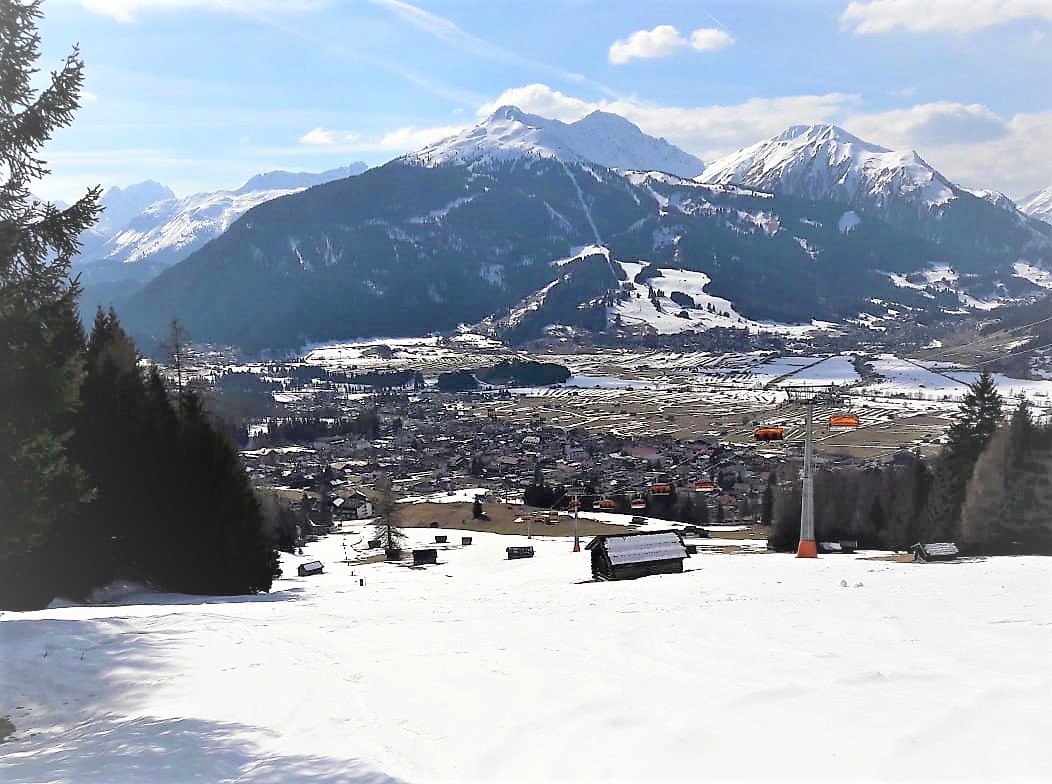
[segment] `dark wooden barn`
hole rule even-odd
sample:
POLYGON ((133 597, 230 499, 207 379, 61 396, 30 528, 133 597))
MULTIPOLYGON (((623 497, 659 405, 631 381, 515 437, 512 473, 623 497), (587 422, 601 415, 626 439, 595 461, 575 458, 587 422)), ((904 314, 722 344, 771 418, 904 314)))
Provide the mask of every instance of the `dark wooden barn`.
POLYGON ((297 572, 298 576, 309 576, 323 573, 323 564, 319 561, 311 561, 300 564, 297 568, 297 572))
POLYGON ((416 549, 412 551, 414 565, 437 564, 437 549, 431 548, 425 549, 416 549))
POLYGON ((591 553, 592 578, 603 580, 628 579, 657 574, 679 573, 683 572, 683 560, 689 555, 680 533, 673 531, 637 532, 614 535, 601 535, 594 538, 585 548, 591 553))

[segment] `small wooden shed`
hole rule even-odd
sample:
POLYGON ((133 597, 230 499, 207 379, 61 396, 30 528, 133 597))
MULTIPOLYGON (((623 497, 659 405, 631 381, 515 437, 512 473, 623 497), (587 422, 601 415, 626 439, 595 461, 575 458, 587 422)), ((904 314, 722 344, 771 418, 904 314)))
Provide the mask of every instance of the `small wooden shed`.
POLYGON ((298 576, 310 576, 323 573, 323 564, 319 561, 309 561, 299 565, 297 569, 298 576))
POLYGON ((689 554, 680 533, 676 531, 659 531, 655 532, 633 532, 615 535, 599 535, 585 546, 591 553, 592 578, 602 580, 629 579, 656 574, 681 573, 683 569, 683 561, 689 554))
POLYGON ((959 554, 959 550, 956 544, 951 542, 941 542, 937 543, 917 543, 910 548, 913 553, 914 561, 921 561, 925 562, 955 560, 959 554))
POLYGON ((437 549, 433 548, 428 548, 424 549, 417 549, 413 550, 413 565, 437 564, 437 549))

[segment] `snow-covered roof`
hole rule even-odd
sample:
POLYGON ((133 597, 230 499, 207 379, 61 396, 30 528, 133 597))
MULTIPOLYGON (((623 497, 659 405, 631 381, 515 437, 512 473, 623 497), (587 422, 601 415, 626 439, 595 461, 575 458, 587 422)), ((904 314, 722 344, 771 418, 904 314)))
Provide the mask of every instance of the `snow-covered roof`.
POLYGON ((599 537, 588 545, 588 549, 601 540, 612 565, 674 559, 687 557, 687 551, 679 535, 673 531, 621 536, 613 536, 599 537))

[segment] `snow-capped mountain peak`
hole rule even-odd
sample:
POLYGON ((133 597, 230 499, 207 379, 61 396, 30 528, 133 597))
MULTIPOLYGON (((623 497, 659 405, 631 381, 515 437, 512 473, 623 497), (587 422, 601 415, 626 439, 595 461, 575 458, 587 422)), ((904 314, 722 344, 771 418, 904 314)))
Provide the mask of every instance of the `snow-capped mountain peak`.
POLYGON ((836 125, 795 125, 775 136, 738 151, 709 165, 698 179, 704 182, 723 184, 735 183, 809 199, 829 199, 860 207, 880 207, 896 197, 927 208, 946 203, 955 197, 955 187, 913 151, 894 151, 863 140, 836 125))
POLYGON ((1049 187, 1039 192, 1026 197, 1021 203, 1020 208, 1023 212, 1034 217, 1052 224, 1052 186, 1049 187))
POLYGON ((700 160, 662 139, 649 136, 625 118, 611 113, 596 111, 571 124, 530 114, 514 106, 501 106, 478 125, 407 155, 405 159, 431 166, 450 163, 459 164, 508 160, 526 157, 554 158, 559 160, 593 162, 610 168, 661 171, 686 177, 696 176, 704 167, 700 160))
POLYGON ((175 198, 175 194, 166 186, 151 180, 141 182, 122 187, 115 186, 108 189, 101 198, 101 205, 104 209, 95 228, 98 233, 107 234, 122 227, 133 217, 156 202, 175 198))
POLYGON ((233 193, 242 194, 264 191, 301 189, 360 174, 368 168, 365 163, 357 162, 344 167, 340 167, 322 172, 291 172, 279 170, 258 174, 252 177, 233 193))
POLYGON ((103 198, 104 204, 111 193, 122 200, 118 204, 130 203, 129 194, 147 196, 159 194, 161 198, 151 199, 129 215, 109 210, 111 221, 96 228, 84 244, 83 261, 106 259, 122 262, 137 262, 148 258, 164 266, 176 263, 205 243, 223 232, 244 213, 261 203, 314 186, 360 173, 368 167, 359 161, 348 166, 317 173, 274 171, 257 175, 235 190, 223 190, 177 198, 170 190, 149 181, 123 189, 111 189, 103 198))

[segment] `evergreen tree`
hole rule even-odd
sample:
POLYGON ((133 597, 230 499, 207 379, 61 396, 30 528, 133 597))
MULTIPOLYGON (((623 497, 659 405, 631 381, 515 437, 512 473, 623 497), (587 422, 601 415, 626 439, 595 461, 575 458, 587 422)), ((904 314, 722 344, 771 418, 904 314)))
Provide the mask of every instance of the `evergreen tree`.
POLYGON ((969 388, 962 400, 957 419, 947 432, 947 443, 935 465, 933 481, 924 520, 923 535, 928 541, 957 539, 960 529, 961 509, 965 499, 966 487, 981 453, 1001 423, 1002 419, 1003 402, 989 373, 984 372, 969 388))
POLYGON ((90 496, 89 485, 65 454, 69 416, 76 406, 83 336, 76 310, 77 285, 69 279, 70 261, 78 249, 78 235, 96 221, 99 191, 96 187, 65 211, 31 199, 28 184, 49 173, 38 153, 56 129, 69 125, 78 104, 84 69, 76 47, 39 93, 32 84, 40 44, 36 26, 41 15, 39 1, 0 0, 0 295, 0 474, 0 607, 38 607, 50 600, 46 570, 38 560, 57 522, 72 515, 90 496))
POLYGON ((480 499, 476 497, 473 503, 473 519, 482 519, 483 515, 483 508, 480 499))
POLYGON ((171 449, 172 444, 157 443, 147 437, 148 418, 157 412, 147 409, 147 388, 138 365, 138 355, 133 341, 122 329, 112 309, 106 314, 99 308, 84 354, 84 373, 79 394, 81 406, 73 420, 73 432, 69 442, 69 455, 85 472, 96 491, 94 499, 62 525, 53 553, 63 581, 58 586, 63 595, 77 597, 115 578, 142 579, 144 541, 152 525, 142 512, 155 504, 161 485, 155 461, 157 447, 171 449))

